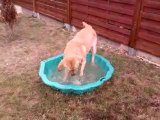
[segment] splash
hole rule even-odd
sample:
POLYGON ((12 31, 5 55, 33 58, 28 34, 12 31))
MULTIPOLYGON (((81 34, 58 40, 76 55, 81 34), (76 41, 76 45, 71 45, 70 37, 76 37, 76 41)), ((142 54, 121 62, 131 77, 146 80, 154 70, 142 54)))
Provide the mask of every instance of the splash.
POLYGON ((103 76, 104 76, 104 72, 98 65, 90 63, 87 63, 84 70, 84 75, 83 77, 79 77, 79 72, 76 74, 78 75, 72 76, 69 75, 67 79, 64 81, 63 79, 64 75, 64 71, 60 72, 59 72, 56 70, 50 70, 48 77, 49 80, 51 81, 58 82, 62 84, 69 84, 78 85, 82 85, 97 81, 97 80, 103 76))

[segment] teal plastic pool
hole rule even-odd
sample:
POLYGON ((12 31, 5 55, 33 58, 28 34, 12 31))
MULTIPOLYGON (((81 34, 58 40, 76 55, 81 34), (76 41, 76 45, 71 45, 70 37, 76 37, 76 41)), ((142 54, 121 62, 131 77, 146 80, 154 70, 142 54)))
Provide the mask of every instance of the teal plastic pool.
MULTIPOLYGON (((95 62, 98 66, 102 67, 101 68, 104 72, 104 76, 98 79, 97 81, 89 83, 82 85, 66 84, 62 84, 58 82, 50 81, 47 76, 52 68, 52 70, 58 69, 57 68, 57 66, 59 62, 60 62, 63 57, 63 54, 61 54, 56 56, 55 56, 46 60, 43 60, 40 65, 39 74, 39 75, 44 83, 45 84, 55 89, 59 90, 64 93, 71 93, 80 94, 94 90, 94 89, 103 84, 103 83, 111 78, 113 74, 114 70, 114 69, 110 62, 102 56, 97 54, 96 54, 95 58, 95 62)), ((91 53, 89 53, 86 58, 88 62, 91 58, 91 53)))

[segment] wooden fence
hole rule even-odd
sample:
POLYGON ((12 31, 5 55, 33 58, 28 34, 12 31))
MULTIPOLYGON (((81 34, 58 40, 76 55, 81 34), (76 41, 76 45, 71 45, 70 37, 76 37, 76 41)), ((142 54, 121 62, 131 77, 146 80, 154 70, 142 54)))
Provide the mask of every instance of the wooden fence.
POLYGON ((82 27, 82 21, 85 21, 92 25, 96 29, 97 33, 105 37, 110 39, 124 44, 129 46, 133 48, 139 49, 160 57, 160 0, 14 0, 16 4, 18 4, 24 7, 48 16, 66 23, 72 24, 78 27, 82 27))
MULTIPOLYGON (((135 2, 128 2, 128 4, 124 4, 124 2, 123 1, 109 0, 99 0, 98 2, 94 0, 93 1, 83 0, 71 0, 71 13, 72 11, 71 23, 78 26, 81 25, 81 21, 86 21, 94 26, 94 27, 97 31, 99 33, 104 36, 108 38, 125 44, 129 44, 129 38, 133 24, 132 20, 134 15, 134 8, 135 2)), ((127 1, 131 1, 133 0, 129 0, 127 1)))

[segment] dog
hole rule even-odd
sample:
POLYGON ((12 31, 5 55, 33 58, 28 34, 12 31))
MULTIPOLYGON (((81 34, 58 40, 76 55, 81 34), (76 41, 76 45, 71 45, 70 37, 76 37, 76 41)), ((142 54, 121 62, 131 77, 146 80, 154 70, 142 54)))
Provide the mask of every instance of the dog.
POLYGON ((97 36, 96 31, 92 28, 93 27, 85 22, 82 22, 84 28, 79 31, 73 38, 73 39, 68 42, 64 50, 64 56, 63 58, 58 65, 58 71, 61 71, 64 67, 65 69, 64 81, 67 77, 69 73, 72 77, 73 76, 77 73, 78 69, 80 66, 81 65, 80 71, 80 75, 78 76, 82 77, 84 73, 83 74, 86 63, 86 57, 87 53, 91 50, 92 47, 92 55, 91 62, 94 63, 94 59, 96 52, 97 36))

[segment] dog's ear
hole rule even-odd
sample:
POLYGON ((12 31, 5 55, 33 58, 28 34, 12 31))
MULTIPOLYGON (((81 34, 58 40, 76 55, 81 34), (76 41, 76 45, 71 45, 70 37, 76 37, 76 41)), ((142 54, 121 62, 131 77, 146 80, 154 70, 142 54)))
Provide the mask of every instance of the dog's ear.
POLYGON ((64 67, 64 60, 60 60, 62 61, 58 64, 58 71, 61 71, 64 67))

